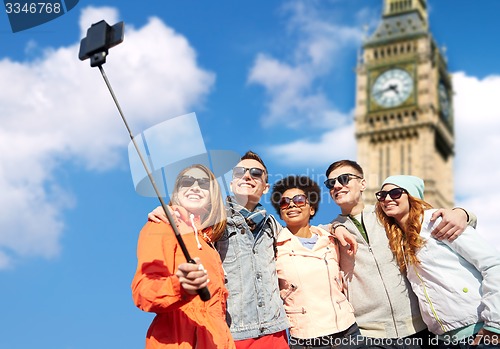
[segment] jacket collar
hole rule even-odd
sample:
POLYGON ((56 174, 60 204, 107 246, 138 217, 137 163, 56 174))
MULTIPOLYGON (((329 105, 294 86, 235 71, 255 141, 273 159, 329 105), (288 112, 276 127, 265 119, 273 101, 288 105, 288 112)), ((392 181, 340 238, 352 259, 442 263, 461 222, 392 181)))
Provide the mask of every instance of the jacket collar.
MULTIPOLYGON (((323 229, 316 226, 310 226, 311 232, 314 234, 318 235, 318 241, 314 249, 322 248, 327 245, 330 241, 330 237, 333 237, 328 232, 323 229)), ((290 240, 293 240, 294 235, 290 231, 288 228, 284 227, 278 235, 277 239, 277 243, 283 243, 290 240)), ((297 238, 295 241, 300 244, 297 238)))

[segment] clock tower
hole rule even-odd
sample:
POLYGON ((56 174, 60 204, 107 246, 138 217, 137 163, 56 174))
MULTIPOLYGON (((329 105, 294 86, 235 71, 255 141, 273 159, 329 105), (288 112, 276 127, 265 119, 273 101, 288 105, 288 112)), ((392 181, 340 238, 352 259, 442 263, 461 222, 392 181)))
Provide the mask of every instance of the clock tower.
POLYGON ((365 195, 365 201, 373 204, 375 200, 374 193, 379 189, 382 182, 388 175, 405 174, 419 176, 425 180, 425 200, 437 207, 452 207, 454 200, 453 178, 454 134, 452 99, 452 82, 447 70, 447 62, 430 33, 426 0, 384 0, 383 16, 378 28, 363 44, 363 54, 356 68, 357 79, 356 90, 355 123, 358 151, 358 162, 364 169, 368 185, 365 195))

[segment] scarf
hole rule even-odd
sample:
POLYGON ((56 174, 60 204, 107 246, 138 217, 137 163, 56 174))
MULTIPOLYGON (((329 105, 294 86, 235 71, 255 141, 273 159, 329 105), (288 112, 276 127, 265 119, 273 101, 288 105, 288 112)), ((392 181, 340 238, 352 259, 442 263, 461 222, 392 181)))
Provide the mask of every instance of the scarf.
POLYGON ((264 207, 259 203, 252 212, 240 205, 235 201, 231 198, 230 202, 234 209, 238 211, 245 219, 247 224, 252 232, 255 234, 260 231, 267 216, 267 213, 264 207))

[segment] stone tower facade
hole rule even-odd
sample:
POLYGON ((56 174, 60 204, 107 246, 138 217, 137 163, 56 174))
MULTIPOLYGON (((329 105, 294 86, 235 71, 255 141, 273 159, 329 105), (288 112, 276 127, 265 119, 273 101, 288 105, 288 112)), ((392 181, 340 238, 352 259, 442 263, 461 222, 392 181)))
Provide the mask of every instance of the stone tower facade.
POLYGON ((375 200, 374 194, 380 187, 382 181, 389 175, 408 174, 419 176, 425 180, 425 200, 437 207, 452 207, 454 200, 453 178, 454 132, 452 97, 452 82, 447 70, 447 61, 430 33, 426 0, 384 0, 384 8, 381 22, 373 34, 364 41, 362 55, 356 69, 357 78, 356 91, 355 124, 358 149, 358 161, 365 171, 368 187, 365 193, 365 201, 372 204, 375 200))

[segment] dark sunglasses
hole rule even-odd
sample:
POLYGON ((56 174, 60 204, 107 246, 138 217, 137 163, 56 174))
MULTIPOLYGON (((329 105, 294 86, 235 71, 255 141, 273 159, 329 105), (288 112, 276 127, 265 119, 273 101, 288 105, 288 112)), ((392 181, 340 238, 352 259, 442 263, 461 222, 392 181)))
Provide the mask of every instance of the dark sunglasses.
POLYGON ((399 199, 402 195, 403 193, 407 193, 406 189, 400 188, 394 188, 388 191, 380 191, 375 193, 375 195, 378 201, 381 202, 385 200, 387 195, 389 195, 392 200, 394 200, 399 199))
POLYGON ((324 181, 324 185, 329 189, 333 189, 335 184, 337 180, 343 186, 347 185, 352 178, 352 177, 360 179, 362 179, 362 177, 352 174, 348 173, 346 174, 342 174, 334 178, 328 179, 324 181))
POLYGON ((280 209, 284 209, 288 207, 292 201, 297 207, 301 207, 306 205, 307 203, 307 197, 303 194, 298 194, 291 198, 287 197, 282 197, 279 204, 280 208, 280 209))
POLYGON ((191 187, 197 182, 200 188, 205 190, 209 190, 210 186, 210 179, 208 178, 196 178, 189 176, 183 176, 179 181, 179 187, 191 187))
POLYGON ((234 167, 233 170, 233 178, 241 178, 245 175, 246 171, 249 171, 250 176, 255 179, 261 179, 264 173, 264 170, 259 168, 252 168, 238 167, 234 167))

